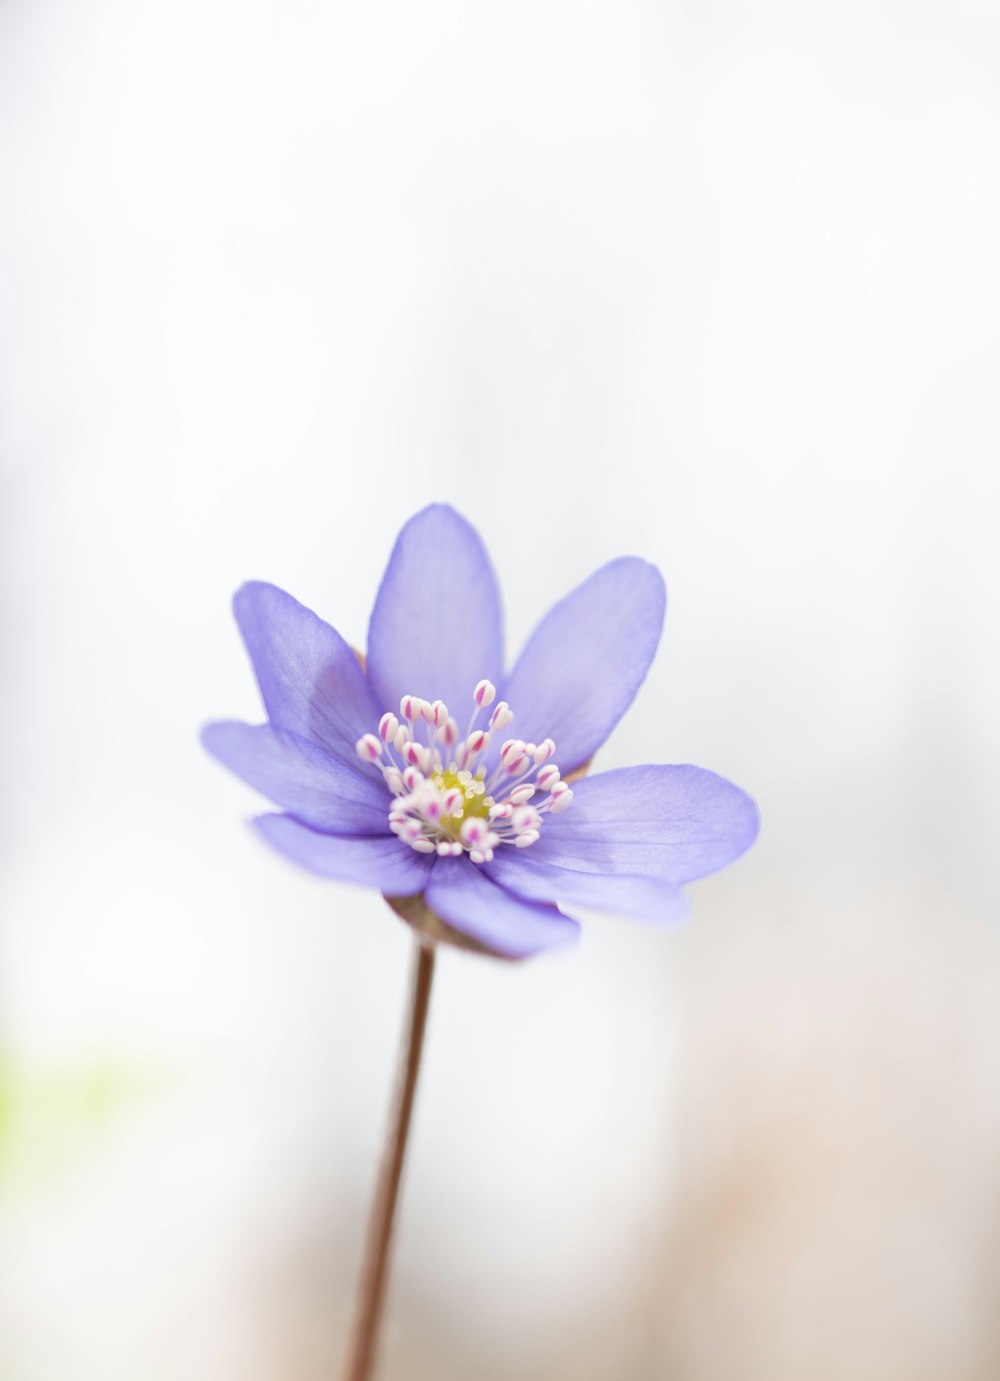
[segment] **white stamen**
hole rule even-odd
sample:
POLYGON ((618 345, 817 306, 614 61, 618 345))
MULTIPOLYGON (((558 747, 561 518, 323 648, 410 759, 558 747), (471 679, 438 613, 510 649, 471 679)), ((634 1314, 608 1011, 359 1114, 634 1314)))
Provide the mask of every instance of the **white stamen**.
POLYGON ((477 707, 482 708, 486 707, 493 703, 496 693, 496 689, 492 682, 488 680, 482 680, 475 686, 474 696, 474 700, 477 707))
POLYGON ((406 744, 403 752, 403 756, 407 763, 426 771, 427 749, 422 745, 411 741, 406 744))
POLYGON ((474 817, 463 822, 461 829, 461 835, 465 843, 471 846, 478 846, 486 840, 488 830, 484 820, 474 817))
POLYGON ((400 723, 394 714, 387 712, 380 718, 378 731, 379 737, 383 743, 387 743, 394 738, 400 723))
POLYGON ((523 741, 515 739, 509 739, 504 742, 501 748, 500 759, 501 764, 505 764, 511 759, 514 754, 520 755, 524 747, 523 741))
POLYGON ((508 704, 502 700, 493 711, 490 720, 490 726, 492 730, 497 731, 501 730, 506 727, 512 721, 513 715, 508 704))
POLYGON ((372 734, 366 734, 356 743, 356 752, 363 761, 374 763, 381 757, 382 747, 378 739, 372 734))

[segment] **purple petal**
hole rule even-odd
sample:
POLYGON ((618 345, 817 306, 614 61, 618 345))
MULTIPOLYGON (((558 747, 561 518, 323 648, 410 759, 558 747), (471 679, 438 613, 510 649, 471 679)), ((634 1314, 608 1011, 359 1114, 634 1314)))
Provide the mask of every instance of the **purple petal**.
POLYGON ((375 769, 362 767, 354 751, 357 739, 377 726, 379 712, 358 659, 338 632, 279 588, 262 582, 249 582, 236 593, 233 610, 255 669, 266 710, 273 724, 321 744, 334 756, 375 778, 375 769))
POLYGON ((424 897, 431 910, 455 929, 506 956, 519 958, 574 941, 579 933, 578 923, 552 907, 517 898, 493 881, 467 858, 437 859, 424 897))
POLYGON ((532 866, 545 865, 579 872, 651 876, 678 886, 718 870, 742 854, 756 838, 760 822, 754 801, 732 783, 704 769, 691 765, 625 767, 576 782, 573 803, 564 813, 545 819, 540 839, 530 848, 532 866))
POLYGON ((479 534, 458 514, 446 505, 432 505, 411 518, 399 535, 378 593, 369 626, 367 660, 368 674, 381 710, 396 710, 403 694, 443 700, 464 728, 476 683, 485 677, 499 684, 503 671, 502 613, 495 575, 479 534))
POLYGON ((267 725, 255 726, 234 722, 209 724, 202 732, 202 741, 208 752, 268 798, 315 829, 339 835, 388 835, 388 812, 391 797, 384 785, 363 774, 359 760, 349 765, 299 735, 267 725))
POLYGON ((323 877, 375 888, 390 895, 402 896, 418 894, 426 886, 434 856, 419 854, 393 836, 373 837, 339 837, 314 831, 287 815, 270 814, 258 817, 253 823, 268 842, 298 865, 323 877))
POLYGON ((655 654, 663 623, 666 591, 658 569, 639 558, 624 557, 605 565, 552 608, 530 638, 502 691, 516 716, 511 731, 523 740, 538 742, 549 736, 556 742, 556 760, 565 773, 587 761, 608 736, 633 699, 655 654))
POLYGON ((687 897, 679 888, 657 877, 586 872, 533 860, 536 846, 527 849, 501 848, 485 870, 504 888, 523 898, 572 906, 582 906, 654 923, 676 922, 687 918, 690 909, 687 897))

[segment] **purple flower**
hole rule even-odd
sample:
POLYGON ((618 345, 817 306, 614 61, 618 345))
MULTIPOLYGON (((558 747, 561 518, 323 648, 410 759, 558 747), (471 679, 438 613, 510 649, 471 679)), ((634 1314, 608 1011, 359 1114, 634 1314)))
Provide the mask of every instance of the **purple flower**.
POLYGON ((282 809, 253 821, 267 842, 301 866, 325 877, 380 889, 405 919, 430 934, 514 959, 575 940, 579 925, 560 908, 580 905, 656 922, 687 914, 683 885, 723 867, 748 849, 758 831, 754 801, 730 782, 694 765, 649 765, 581 775, 637 693, 659 643, 666 591, 656 567, 628 556, 603 566, 549 611, 508 673, 505 668, 501 607, 495 575, 479 534, 449 506, 432 505, 411 518, 398 537, 370 617, 366 666, 332 627, 269 583, 249 582, 235 595, 234 611, 256 673, 269 722, 257 727, 234 722, 211 724, 202 735, 207 750, 282 809))

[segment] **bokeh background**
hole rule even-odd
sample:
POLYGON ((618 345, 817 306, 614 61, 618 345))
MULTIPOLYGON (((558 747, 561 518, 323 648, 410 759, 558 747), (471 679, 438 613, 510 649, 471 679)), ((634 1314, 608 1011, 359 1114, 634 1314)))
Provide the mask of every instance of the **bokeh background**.
POLYGON ((260 716, 227 601, 247 576, 282 583, 358 644, 397 526, 430 498, 453 501, 481 528, 503 580, 513 649, 552 600, 608 558, 634 551, 660 564, 671 592, 661 656, 600 762, 695 761, 732 777, 760 799, 764 832, 747 859, 696 889, 693 922, 674 931, 591 917, 578 950, 512 968, 447 952, 439 968, 382 1357, 385 1381, 988 1381, 1000 1374, 1000 763, 997 545, 1000 336, 1000 11, 976 0, 355 4, 218 0, 4 0, 0 8, 0 704, 0 1372, 7 1381, 323 1381, 340 1365, 404 999, 410 936, 376 897, 298 875, 243 827, 258 801, 200 752, 195 734, 207 718, 260 716))

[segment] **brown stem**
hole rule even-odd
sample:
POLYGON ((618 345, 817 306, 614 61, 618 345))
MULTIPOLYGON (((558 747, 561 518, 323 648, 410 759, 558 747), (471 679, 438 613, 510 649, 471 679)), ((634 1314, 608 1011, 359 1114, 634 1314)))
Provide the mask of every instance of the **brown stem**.
POLYGON ((372 1375, 381 1314, 385 1293, 393 1226, 417 1081, 430 998, 435 958, 435 946, 415 941, 415 950, 408 1022, 401 1049, 392 1112, 369 1222, 350 1352, 344 1374, 344 1381, 368 1381, 372 1375))

